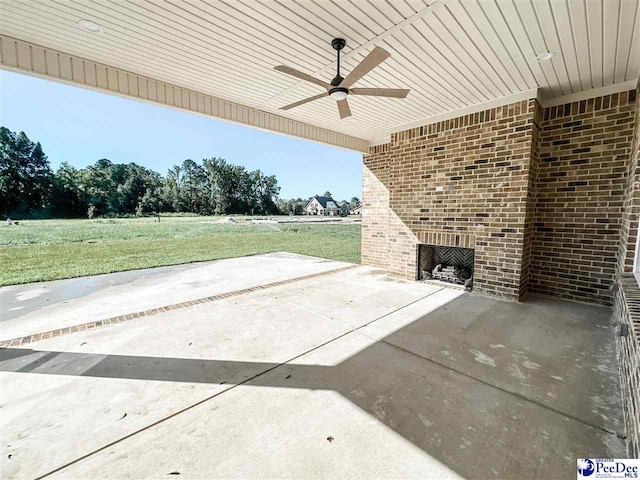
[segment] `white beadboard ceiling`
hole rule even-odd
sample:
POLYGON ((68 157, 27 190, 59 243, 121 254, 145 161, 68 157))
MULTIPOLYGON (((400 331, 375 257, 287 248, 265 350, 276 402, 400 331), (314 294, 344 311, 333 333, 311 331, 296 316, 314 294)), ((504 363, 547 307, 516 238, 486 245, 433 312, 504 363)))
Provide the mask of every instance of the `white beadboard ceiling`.
POLYGON ((380 141, 399 127, 467 108, 536 89, 545 99, 563 96, 637 80, 640 72, 640 0, 186 0, 0 0, 0 33, 12 37, 295 120, 370 141, 380 141), (393 55, 354 86, 358 87, 411 88, 407 100, 349 96, 353 117, 340 121, 335 102, 327 97, 285 112, 278 107, 321 93, 323 88, 298 81, 272 69, 282 63, 329 81, 335 74, 335 54, 329 43, 336 36, 347 40, 341 70, 348 73, 375 46, 382 46, 393 55), (77 23, 85 18, 101 25, 103 32, 95 35, 84 30, 77 23), (555 52, 551 60, 539 63, 535 56, 548 51, 555 52))

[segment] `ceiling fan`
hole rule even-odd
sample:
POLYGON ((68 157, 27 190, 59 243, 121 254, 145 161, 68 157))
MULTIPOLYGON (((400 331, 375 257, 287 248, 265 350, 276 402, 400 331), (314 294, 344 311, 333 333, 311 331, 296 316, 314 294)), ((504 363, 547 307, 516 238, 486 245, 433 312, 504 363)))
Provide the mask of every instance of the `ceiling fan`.
POLYGON ((375 47, 344 79, 340 74, 340 51, 346 46, 346 41, 341 38, 336 38, 330 43, 337 53, 337 75, 328 83, 287 66, 281 65, 274 67, 275 70, 318 85, 326 89, 324 93, 307 98, 282 107, 279 109, 287 110, 327 96, 337 101, 338 108, 341 120, 352 115, 347 100, 348 95, 358 95, 400 98, 406 98, 410 90, 406 89, 366 88, 349 88, 356 82, 389 57, 390 53, 379 47, 375 47))

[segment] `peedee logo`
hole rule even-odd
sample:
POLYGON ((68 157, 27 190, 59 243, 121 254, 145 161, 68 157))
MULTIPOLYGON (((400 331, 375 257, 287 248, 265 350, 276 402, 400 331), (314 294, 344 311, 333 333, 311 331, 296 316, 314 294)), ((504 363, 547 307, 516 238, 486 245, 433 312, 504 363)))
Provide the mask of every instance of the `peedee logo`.
POLYGON ((578 478, 593 480, 598 479, 638 479, 640 471, 640 460, 636 459, 578 459, 577 466, 578 478))
POLYGON ((595 469, 594 462, 589 459, 579 459, 577 464, 577 468, 578 472, 581 476, 586 477, 590 476, 594 473, 595 469))

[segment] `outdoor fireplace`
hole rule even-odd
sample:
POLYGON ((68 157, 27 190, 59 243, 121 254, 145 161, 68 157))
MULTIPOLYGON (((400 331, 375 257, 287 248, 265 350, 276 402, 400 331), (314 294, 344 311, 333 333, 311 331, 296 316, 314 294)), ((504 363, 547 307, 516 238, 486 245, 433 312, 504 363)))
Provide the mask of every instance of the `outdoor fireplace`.
POLYGON ((472 290, 473 283, 474 263, 474 249, 464 248, 421 244, 419 248, 418 274, 421 280, 439 281, 462 286, 467 290, 472 290))

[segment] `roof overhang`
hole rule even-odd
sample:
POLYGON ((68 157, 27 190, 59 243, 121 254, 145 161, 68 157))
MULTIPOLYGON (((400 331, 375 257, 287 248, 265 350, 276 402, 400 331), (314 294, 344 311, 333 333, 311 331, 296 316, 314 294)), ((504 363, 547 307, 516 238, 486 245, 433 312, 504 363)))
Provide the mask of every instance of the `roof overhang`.
POLYGON ((73 2, 0 0, 0 67, 187 111, 366 153, 370 145, 388 141, 390 133, 530 98, 537 98, 544 107, 634 88, 640 73, 640 0, 538 0, 529 3, 518 0, 468 2, 464 0, 344 0, 340 2, 261 2, 212 0, 201 3, 159 0, 148 2, 121 0, 109 4, 96 0, 73 2), (340 121, 334 101, 327 97, 284 112, 280 107, 318 93, 320 87, 298 81, 272 69, 282 63, 328 81, 335 73, 335 53, 329 45, 333 36, 347 39, 341 62, 344 73, 354 68, 374 46, 384 47, 392 56, 354 86, 376 88, 411 88, 411 92, 405 100, 349 96, 353 117, 340 121), (98 31, 87 31, 87 20, 98 26, 98 31))
POLYGON ((260 129, 363 152, 368 152, 368 141, 259 110, 175 85, 102 64, 6 36, 0 34, 0 67, 90 89, 109 93, 182 110, 260 129))

